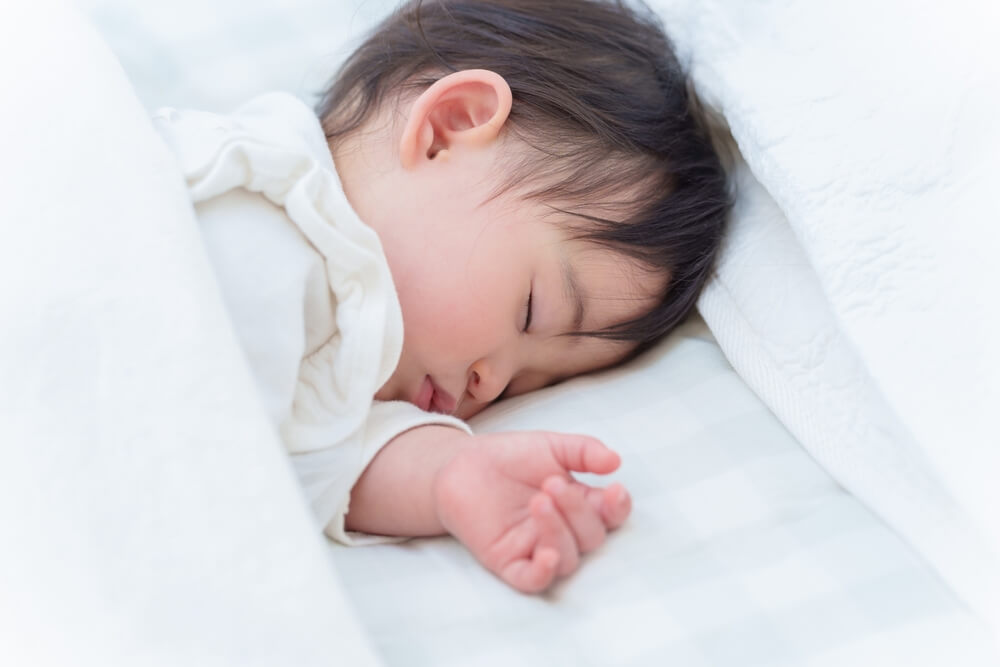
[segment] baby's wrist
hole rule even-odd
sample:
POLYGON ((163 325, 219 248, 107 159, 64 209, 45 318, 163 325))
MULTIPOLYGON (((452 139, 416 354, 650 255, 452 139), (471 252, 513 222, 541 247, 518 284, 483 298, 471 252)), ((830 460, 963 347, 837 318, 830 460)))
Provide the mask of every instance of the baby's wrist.
POLYGON ((452 438, 442 449, 440 463, 435 472, 431 483, 432 504, 437 519, 447 533, 453 533, 450 519, 458 508, 465 503, 468 492, 468 480, 463 472, 464 467, 461 460, 469 451, 477 446, 476 436, 459 432, 464 437, 452 438))
POLYGON ((345 518, 347 529, 368 533, 398 536, 422 536, 439 535, 447 531, 439 520, 433 492, 435 478, 442 467, 454 457, 462 442, 470 437, 466 432, 452 427, 439 425, 421 425, 403 432, 386 444, 365 470, 352 489, 349 512, 345 518))

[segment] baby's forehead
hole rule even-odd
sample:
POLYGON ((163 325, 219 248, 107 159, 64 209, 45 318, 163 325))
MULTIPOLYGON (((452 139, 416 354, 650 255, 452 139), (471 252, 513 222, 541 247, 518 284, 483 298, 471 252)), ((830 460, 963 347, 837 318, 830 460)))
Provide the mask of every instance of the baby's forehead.
POLYGON ((568 297, 574 304, 574 308, 579 311, 576 324, 579 332, 598 331, 640 318, 654 309, 662 300, 667 288, 668 276, 666 271, 658 271, 620 249, 586 240, 568 238, 560 245, 559 262, 568 297))
POLYGON ((567 270, 571 269, 575 271, 578 279, 587 284, 588 290, 594 299, 617 297, 626 298, 634 302, 657 300, 664 293, 669 274, 665 269, 660 271, 650 267, 644 262, 620 249, 592 242, 570 241, 568 245, 565 260, 568 265, 567 270))
POLYGON ((636 319, 655 309, 663 300, 669 287, 670 271, 666 266, 655 266, 636 252, 597 237, 597 232, 611 225, 628 225, 627 214, 609 207, 586 204, 549 203, 522 193, 514 193, 507 203, 517 209, 512 216, 536 228, 526 235, 535 239, 544 238, 546 245, 542 253, 547 261, 556 265, 561 274, 567 298, 578 303, 587 312, 580 330, 593 331, 636 319), (537 236, 538 229, 548 230, 544 237, 537 236))

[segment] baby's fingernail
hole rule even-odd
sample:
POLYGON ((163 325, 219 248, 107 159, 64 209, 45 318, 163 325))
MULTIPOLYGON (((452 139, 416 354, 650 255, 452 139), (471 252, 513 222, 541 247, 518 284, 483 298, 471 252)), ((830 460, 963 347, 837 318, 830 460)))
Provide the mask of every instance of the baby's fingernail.
POLYGON ((553 511, 553 507, 552 502, 547 496, 543 496, 538 502, 537 500, 538 510, 542 513, 548 513, 553 511))
POLYGON ((547 570, 552 570, 557 567, 559 560, 559 555, 557 551, 553 549, 546 549, 540 553, 539 559, 543 567, 547 570))
POLYGON ((560 478, 554 478, 545 482, 544 487, 545 491, 553 495, 559 495, 566 487, 566 482, 560 478))

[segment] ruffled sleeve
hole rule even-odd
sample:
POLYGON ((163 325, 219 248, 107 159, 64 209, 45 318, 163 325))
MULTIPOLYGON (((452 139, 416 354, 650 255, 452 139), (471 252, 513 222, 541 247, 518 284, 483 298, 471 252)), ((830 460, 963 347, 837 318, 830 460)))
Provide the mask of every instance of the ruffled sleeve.
POLYGON ((194 203, 207 201, 237 188, 260 194, 282 209, 325 261, 324 271, 334 302, 335 321, 320 344, 308 346, 298 372, 299 379, 290 416, 279 425, 286 445, 292 453, 320 449, 356 436, 367 418, 373 395, 390 376, 398 360, 402 344, 402 318, 388 266, 376 234, 358 219, 342 191, 321 127, 312 112, 297 97, 275 92, 254 99, 231 115, 163 109, 153 119, 176 154, 194 203))
POLYGON ((290 95, 275 93, 257 98, 230 115, 165 109, 154 115, 155 124, 175 153, 187 183, 222 294, 264 406, 282 437, 316 520, 329 537, 350 545, 390 539, 347 532, 344 527, 352 488, 381 448, 402 432, 421 425, 446 425, 469 431, 464 423, 451 417, 424 412, 406 402, 372 402, 375 393, 391 375, 401 353, 403 334, 401 311, 386 260, 376 234, 360 221, 345 198, 319 122, 308 107, 290 95))

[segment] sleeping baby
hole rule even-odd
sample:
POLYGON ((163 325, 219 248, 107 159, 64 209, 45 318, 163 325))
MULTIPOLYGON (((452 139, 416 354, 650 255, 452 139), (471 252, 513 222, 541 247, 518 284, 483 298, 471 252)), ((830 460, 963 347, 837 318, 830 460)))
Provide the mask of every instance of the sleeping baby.
POLYGON ((713 266, 729 205, 724 171, 687 97, 685 78, 657 21, 643 13, 603 0, 437 0, 408 3, 386 20, 346 62, 314 112, 290 94, 257 97, 231 115, 165 109, 155 119, 183 170, 218 282, 262 401, 289 452, 313 510, 328 536, 347 545, 410 536, 452 534, 490 571, 518 590, 537 593, 576 569, 581 555, 597 547, 631 512, 629 495, 619 483, 602 488, 583 484, 572 473, 610 474, 620 458, 593 437, 545 432, 474 434, 463 421, 497 400, 620 363, 652 345, 686 317, 713 266))

